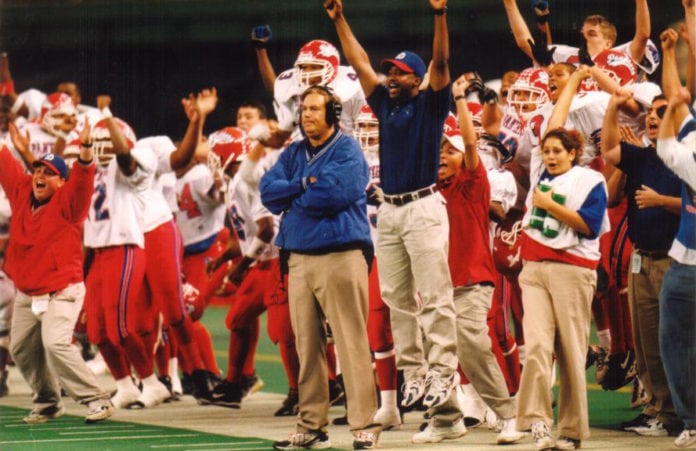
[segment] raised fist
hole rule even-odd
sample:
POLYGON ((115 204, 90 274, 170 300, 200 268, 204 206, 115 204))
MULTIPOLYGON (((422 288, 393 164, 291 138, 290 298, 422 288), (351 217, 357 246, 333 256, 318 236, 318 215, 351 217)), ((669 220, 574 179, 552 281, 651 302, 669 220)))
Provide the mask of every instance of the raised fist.
POLYGON ((270 26, 266 24, 267 25, 258 25, 253 28, 251 32, 251 40, 253 44, 257 47, 265 47, 270 40, 272 36, 272 32, 270 26))

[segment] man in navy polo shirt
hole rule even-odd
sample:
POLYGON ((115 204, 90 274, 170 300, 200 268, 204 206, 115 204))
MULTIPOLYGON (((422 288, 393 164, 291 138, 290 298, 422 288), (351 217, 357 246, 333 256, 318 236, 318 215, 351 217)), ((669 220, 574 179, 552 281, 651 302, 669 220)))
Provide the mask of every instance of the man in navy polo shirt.
POLYGON ((602 130, 602 153, 607 162, 613 164, 625 174, 625 193, 628 198, 627 217, 628 234, 634 246, 628 277, 628 293, 635 346, 637 374, 644 386, 649 402, 635 419, 621 424, 623 429, 647 436, 666 436, 671 431, 678 431, 682 425, 675 412, 659 349, 659 295, 664 275, 670 264, 668 252, 679 227, 681 203, 681 186, 679 178, 666 166, 658 156, 655 148, 659 130, 668 103, 663 94, 655 97, 645 119, 645 147, 638 147, 620 140, 618 110, 631 99, 628 93, 620 92, 613 95, 607 108, 602 130))
POLYGON ((353 34, 344 16, 342 0, 326 0, 324 6, 337 31, 345 56, 356 72, 368 102, 379 119, 380 145, 380 177, 385 201, 378 211, 378 225, 379 239, 377 249, 379 275, 382 297, 391 309, 391 318, 398 367, 404 370, 405 381, 403 405, 408 406, 423 398, 423 404, 431 409, 431 422, 427 428, 413 437, 415 443, 430 443, 459 437, 466 433, 453 390, 457 384, 456 330, 451 281, 447 260, 449 227, 444 200, 436 190, 439 151, 444 122, 450 107, 449 91, 450 77, 448 65, 449 51, 446 11, 447 0, 428 0, 434 16, 434 32, 433 53, 428 86, 424 91, 418 90, 427 69, 422 59, 411 51, 403 51, 393 58, 382 61, 382 68, 387 74, 386 86, 381 84, 365 52, 353 34), (422 327, 423 332, 422 343, 419 331, 422 327))

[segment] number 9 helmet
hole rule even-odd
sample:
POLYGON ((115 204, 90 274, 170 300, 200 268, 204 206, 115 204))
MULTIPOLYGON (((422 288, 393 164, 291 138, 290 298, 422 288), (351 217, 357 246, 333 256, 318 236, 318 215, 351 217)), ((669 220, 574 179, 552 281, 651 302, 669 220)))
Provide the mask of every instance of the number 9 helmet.
POLYGON ((366 104, 361 109, 357 117, 355 122, 354 137, 359 143, 363 152, 377 152, 379 148, 379 123, 377 118, 370 106, 366 104))
POLYGON ((324 40, 312 40, 302 46, 294 65, 295 73, 301 89, 306 89, 317 84, 322 85, 326 85, 332 82, 337 76, 340 62, 340 56, 338 51, 335 46, 324 40))
POLYGON ((516 81, 510 88, 508 92, 507 102, 514 108, 520 118, 525 122, 529 120, 537 110, 550 101, 551 97, 551 93, 549 87, 549 76, 545 69, 537 68, 529 68, 522 71, 516 81))
POLYGON ((246 132, 239 128, 230 126, 214 132, 208 138, 208 145, 211 151, 208 155, 207 163, 212 172, 215 173, 220 169, 224 170, 231 164, 235 162, 241 162, 249 151, 251 147, 251 141, 246 132))

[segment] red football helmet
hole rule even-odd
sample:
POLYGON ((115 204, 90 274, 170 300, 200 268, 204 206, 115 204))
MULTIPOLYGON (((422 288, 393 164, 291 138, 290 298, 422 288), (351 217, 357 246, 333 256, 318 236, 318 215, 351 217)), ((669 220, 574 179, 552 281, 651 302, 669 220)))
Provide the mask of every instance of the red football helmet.
POLYGON ((74 140, 67 144, 63 151, 63 158, 68 166, 70 169, 73 164, 79 157, 81 149, 81 142, 79 138, 74 140))
POLYGON ((483 128, 481 120, 482 110, 482 105, 477 102, 467 102, 468 108, 472 116, 472 121, 476 132, 479 139, 485 131, 483 128))
POLYGON ((366 104, 361 109, 355 122, 354 137, 359 142, 362 149, 365 152, 371 151, 376 152, 379 148, 379 123, 377 118, 370 106, 366 104))
POLYGON ((518 78, 508 91, 507 101, 515 110, 520 118, 525 122, 530 119, 535 112, 545 104, 551 101, 551 93, 548 85, 549 81, 548 73, 544 69, 538 68, 529 68, 522 71, 518 78))
MULTIPOLYGON (((621 86, 623 86, 634 83, 637 79, 637 67, 626 53, 611 49, 608 49, 603 51, 594 58, 595 65, 621 86)), ((581 91, 595 91, 600 89, 594 80, 590 78, 583 81, 580 87, 581 91)))
POLYGON ((302 46, 294 65, 295 72, 301 88, 306 89, 314 85, 327 85, 335 79, 338 73, 338 69, 340 62, 340 56, 338 51, 335 46, 324 40, 312 40, 302 46), (310 65, 321 66, 317 69, 302 70, 303 65, 310 65))
POLYGON ((224 169, 231 163, 241 161, 246 153, 251 149, 251 141, 247 134, 241 128, 229 126, 212 133, 208 138, 208 142, 211 152, 208 153, 208 165, 213 173, 220 169, 224 169))
MULTIPOLYGON (((107 125, 107 119, 102 119, 94 125, 90 134, 93 145, 93 151, 98 163, 102 165, 108 164, 115 156, 113 149, 113 145, 109 129, 107 125)), ((126 141, 129 148, 132 149, 137 139, 133 130, 126 122, 114 116, 113 120, 118 127, 126 141)))
POLYGON ((64 93, 56 92, 49 95, 43 102, 40 115, 41 127, 50 134, 54 135, 57 133, 66 133, 59 127, 63 124, 65 116, 76 116, 77 112, 75 105, 70 96, 64 93))

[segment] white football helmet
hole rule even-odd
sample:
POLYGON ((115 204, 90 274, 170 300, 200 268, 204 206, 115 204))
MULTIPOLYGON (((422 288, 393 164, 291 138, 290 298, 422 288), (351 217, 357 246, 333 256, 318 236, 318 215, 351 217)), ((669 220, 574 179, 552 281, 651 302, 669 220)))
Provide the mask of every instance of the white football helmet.
POLYGON ((551 101, 551 93, 549 87, 549 76, 545 69, 537 68, 529 68, 522 71, 516 81, 510 88, 508 92, 507 102, 514 108, 520 118, 526 122, 533 116, 535 112, 545 104, 551 101))
MULTIPOLYGON (((49 95, 42 104, 40 120, 42 129, 53 136, 60 136, 64 137, 67 132, 60 127, 64 122, 66 116, 76 117, 77 111, 76 107, 70 96, 61 92, 56 92, 49 95)), ((75 118, 74 124, 77 123, 75 118)))
MULTIPOLYGON (((115 158, 115 154, 113 150, 113 145, 109 129, 106 123, 107 119, 102 119, 94 125, 90 135, 93 146, 94 155, 98 164, 103 165, 107 165, 111 160, 115 158)), ((114 117, 113 119, 123 135, 129 148, 133 148, 134 144, 137 140, 135 134, 130 126, 122 120, 114 117)))
POLYGON ((377 118, 370 106, 366 104, 361 109, 355 121, 354 136, 359 143, 364 153, 365 151, 377 152, 379 149, 379 123, 377 118))
POLYGON ((324 40, 312 40, 302 46, 294 65, 295 74, 300 86, 303 90, 317 84, 326 85, 333 81, 337 77, 340 60, 340 55, 336 47, 324 40), (303 70, 302 66, 306 65, 320 66, 320 68, 313 70, 303 70))

